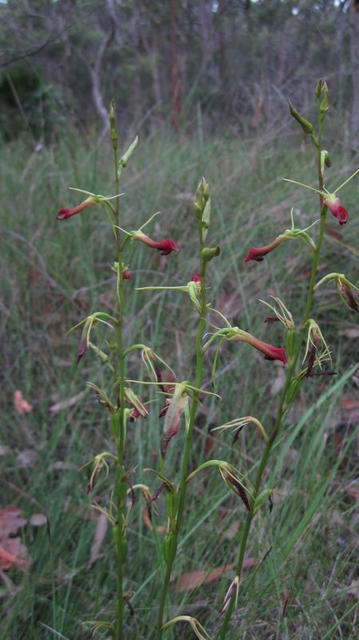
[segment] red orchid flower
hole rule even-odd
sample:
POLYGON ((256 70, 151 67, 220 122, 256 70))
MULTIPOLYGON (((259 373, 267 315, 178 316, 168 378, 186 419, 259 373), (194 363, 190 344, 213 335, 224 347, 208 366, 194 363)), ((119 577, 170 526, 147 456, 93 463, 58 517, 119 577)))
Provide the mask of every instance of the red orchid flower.
POLYGON ((248 342, 255 348, 263 353, 267 359, 272 360, 279 360, 285 364, 287 363, 286 350, 282 347, 276 347, 264 342, 253 336, 251 336, 252 340, 248 342))
POLYGON ((169 238, 159 242, 152 239, 140 231, 136 231, 132 236, 134 240, 138 240, 150 247, 159 250, 161 253, 161 255, 168 255, 173 251, 178 252, 179 248, 177 244, 174 240, 170 239, 169 238))
POLYGON ((245 258, 245 262, 248 262, 252 260, 258 261, 262 261, 265 255, 274 249, 281 244, 285 238, 282 236, 278 236, 273 242, 268 244, 261 247, 252 247, 249 251, 247 257, 245 258))
POLYGON ((125 269, 122 274, 123 280, 130 280, 131 278, 131 274, 128 269, 125 269))
POLYGON ((325 199, 324 203, 328 208, 335 218, 336 217, 338 220, 340 225, 346 224, 349 218, 349 214, 346 208, 342 206, 339 198, 333 195, 325 199))
POLYGON ((285 364, 287 363, 286 350, 282 347, 276 347, 265 342, 248 333, 243 331, 240 335, 235 337, 235 339, 245 342, 249 344, 265 355, 266 359, 273 360, 279 360, 285 364))
POLYGON ((198 283, 200 283, 200 280, 201 278, 199 273, 196 273, 191 279, 191 281, 198 283))
POLYGON ((67 219, 79 213, 89 206, 96 204, 94 197, 89 197, 74 208, 66 209, 60 209, 56 215, 56 219, 60 221, 67 219))

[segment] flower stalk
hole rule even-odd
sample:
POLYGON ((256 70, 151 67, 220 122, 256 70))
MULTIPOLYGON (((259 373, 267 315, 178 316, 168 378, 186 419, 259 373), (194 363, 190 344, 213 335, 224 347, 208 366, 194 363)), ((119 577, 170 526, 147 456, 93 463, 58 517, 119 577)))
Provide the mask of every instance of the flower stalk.
MULTIPOLYGON (((125 473, 123 463, 124 455, 125 425, 124 421, 125 415, 124 411, 125 399, 125 360, 123 342, 124 302, 124 280, 122 271, 123 249, 119 228, 119 201, 117 197, 115 208, 115 233, 117 250, 117 356, 119 381, 117 402, 118 412, 112 415, 117 416, 113 426, 117 448, 117 453, 115 498, 117 515, 116 524, 113 531, 116 548, 117 578, 115 633, 115 640, 123 640, 124 606, 124 594, 123 590, 124 570, 126 555, 126 547, 124 526, 126 503, 127 484, 125 482, 125 473)), ((113 148, 116 194, 119 194, 118 147, 118 137, 113 106, 111 104, 110 117, 111 136, 113 148)))
MULTIPOLYGON (((241 536, 236 566, 236 579, 240 582, 247 544, 255 513, 255 502, 258 497, 271 452, 280 432, 282 425, 283 416, 292 402, 286 400, 295 376, 296 367, 304 341, 306 329, 314 297, 316 277, 324 235, 325 222, 328 209, 324 201, 324 186, 323 167, 321 163, 323 115, 320 104, 320 93, 318 99, 318 133, 315 144, 317 155, 318 188, 316 191, 319 196, 320 224, 318 240, 313 254, 311 275, 302 325, 294 353, 294 357, 290 360, 290 364, 280 399, 273 431, 266 445, 260 461, 254 486, 253 495, 250 502, 250 509, 247 514, 244 529, 240 532, 241 536)), ((227 606, 224 619, 218 635, 219 640, 225 640, 230 622, 236 603, 236 599, 233 595, 227 606)))
MULTIPOLYGON (((199 398, 199 392, 202 382, 204 355, 202 349, 202 341, 206 325, 206 318, 208 309, 206 299, 206 271, 208 260, 208 256, 205 250, 204 243, 208 224, 205 219, 205 228, 202 222, 204 212, 208 222, 209 218, 208 208, 209 194, 203 198, 203 192, 208 192, 208 186, 203 178, 197 190, 197 198, 195 202, 195 209, 198 222, 199 244, 200 248, 199 255, 200 259, 199 282, 200 287, 199 300, 199 308, 200 318, 196 338, 196 380, 195 385, 196 389, 193 393, 189 424, 186 436, 185 446, 182 464, 178 505, 175 522, 175 527, 172 533, 170 549, 166 564, 166 569, 159 607, 157 627, 157 634, 158 640, 162 640, 164 612, 173 566, 177 551, 179 535, 181 530, 183 520, 187 487, 186 481, 190 457, 193 432, 196 417, 199 398)), ((198 284, 198 273, 196 279, 198 284)))

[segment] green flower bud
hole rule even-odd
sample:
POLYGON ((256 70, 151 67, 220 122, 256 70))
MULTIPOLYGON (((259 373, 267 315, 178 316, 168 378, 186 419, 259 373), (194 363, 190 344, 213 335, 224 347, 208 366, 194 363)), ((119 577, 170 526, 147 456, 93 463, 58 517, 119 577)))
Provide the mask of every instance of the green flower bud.
POLYGON ((202 234, 203 242, 205 241, 209 227, 210 223, 211 207, 211 199, 209 196, 208 199, 204 208, 202 216, 202 234))
POLYGON ((324 82, 321 78, 317 83, 315 93, 317 99, 319 99, 323 88, 324 82))
POLYGON ((328 151, 325 152, 325 157, 324 161, 326 166, 329 167, 330 167, 332 163, 328 151))
POLYGON ((214 247, 205 247, 201 252, 201 258, 206 262, 208 262, 220 254, 220 248, 221 247, 218 246, 214 247))
POLYGON ((119 162, 119 176, 124 168, 126 167, 136 148, 138 143, 138 137, 137 135, 131 144, 130 144, 128 148, 122 156, 119 162))
POLYGON ((314 132, 314 128, 312 124, 307 120, 294 108, 293 104, 289 100, 289 106, 291 115, 293 116, 302 127, 303 131, 307 134, 308 134, 312 135, 314 132))
POLYGON ((331 165, 331 160, 329 154, 327 150, 322 150, 321 153, 321 159, 320 157, 321 163, 321 169, 322 173, 324 172, 324 168, 326 167, 330 167, 331 165))
POLYGON ((209 186, 205 178, 203 176, 198 185, 196 192, 194 203, 194 207, 196 216, 201 220, 207 203, 210 199, 209 186))
POLYGON ((328 110, 328 88, 326 83, 324 81, 320 97, 319 114, 320 120, 323 121, 325 117, 328 110))
POLYGON ((118 139, 118 135, 116 121, 114 103, 113 99, 110 104, 109 114, 110 128, 111 137, 112 143, 114 149, 117 149, 118 139))

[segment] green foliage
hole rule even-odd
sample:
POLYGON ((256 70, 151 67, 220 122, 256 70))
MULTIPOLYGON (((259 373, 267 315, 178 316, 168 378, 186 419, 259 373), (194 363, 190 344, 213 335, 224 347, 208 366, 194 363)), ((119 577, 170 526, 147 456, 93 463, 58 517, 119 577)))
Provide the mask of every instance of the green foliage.
MULTIPOLYGON (((308 106, 309 89, 318 77, 327 77, 335 87, 338 112, 345 118, 356 108, 352 77, 357 66, 350 49, 349 11, 343 10, 346 3, 281 0, 250 1, 238 0, 199 1, 176 0, 172 3, 159 0, 126 0, 99 3, 95 0, 52 2, 45 0, 14 0, 0 4, 0 47, 3 51, 1 62, 6 72, 13 73, 19 63, 29 77, 41 70, 41 99, 46 105, 45 111, 56 103, 58 112, 82 127, 97 122, 102 113, 93 95, 97 89, 104 106, 114 97, 123 123, 144 121, 148 130, 173 116, 174 103, 178 109, 177 127, 186 128, 194 124, 200 112, 205 128, 225 129, 231 126, 245 132, 282 122, 286 112, 286 96, 290 96, 299 111, 308 106)), ((37 96, 35 105, 24 105, 26 119, 30 121, 39 108, 37 96)), ((3 135, 7 134, 14 115, 13 111, 6 119, 3 135)), ((51 110, 49 126, 57 131, 58 123, 51 110)), ((16 129, 26 123, 20 119, 16 129)), ((26 80, 19 92, 25 91, 26 80)))
POLYGON ((19 137, 25 130, 36 140, 49 141, 50 135, 64 125, 65 121, 61 110, 63 106, 58 89, 55 85, 46 81, 43 72, 25 63, 18 63, 10 68, 3 70, 0 74, 0 134, 8 141, 19 137))
MULTIPOLYGON (((50 533, 43 528, 34 536, 28 527, 22 535, 33 561, 27 574, 13 569, 8 575, 16 588, 11 594, 3 582, 0 588, 1 640, 64 637, 73 640, 88 638, 88 631, 81 623, 100 611, 103 619, 113 616, 115 581, 110 533, 103 544, 101 556, 90 572, 87 568, 95 529, 85 498, 89 472, 79 467, 108 446, 111 431, 105 413, 85 384, 89 378, 101 383, 106 373, 88 353, 76 370, 75 362, 79 336, 66 330, 98 307, 99 296, 105 307, 112 302, 106 296, 114 257, 106 222, 90 209, 73 224, 54 221, 59 202, 67 207, 78 202, 75 192, 64 192, 67 184, 111 194, 112 170, 108 150, 64 136, 55 151, 45 148, 35 155, 24 140, 3 147, 0 170, 2 276, 1 280, 2 408, 0 442, 10 448, 1 459, 2 507, 15 502, 28 514, 47 513, 50 533), (13 410, 13 393, 19 388, 35 409, 25 417, 13 410), (52 405, 84 392, 71 408, 51 412, 52 405), (28 467, 20 467, 18 454, 31 450, 36 456, 28 467)), ((148 282, 148 271, 158 284, 186 284, 195 272, 192 198, 199 175, 205 174, 211 186, 212 218, 219 221, 210 241, 221 246, 209 292, 211 302, 219 299, 232 321, 275 344, 284 338, 280 326, 263 324, 267 313, 257 299, 266 291, 283 299, 290 310, 302 304, 310 253, 305 250, 294 258, 291 243, 285 243, 261 263, 242 270, 249 245, 265 243, 279 224, 289 226, 291 204, 304 228, 312 219, 312 194, 300 191, 294 198, 292 188, 277 181, 278 174, 299 175, 311 180, 307 154, 290 147, 285 153, 275 137, 249 144, 235 140, 206 139, 202 148, 163 133, 141 145, 125 172, 123 189, 129 197, 121 198, 121 225, 136 229, 153 210, 161 209, 167 232, 180 242, 180 270, 176 257, 164 264, 143 247, 129 266, 133 275, 130 331, 161 354, 183 380, 189 377, 192 347, 183 341, 181 332, 194 330, 198 317, 188 298, 164 294, 147 303, 133 289, 148 282)), ((357 397, 352 368, 353 343, 340 333, 357 330, 357 316, 339 305, 334 286, 318 297, 318 320, 329 342, 339 342, 336 377, 321 390, 322 378, 313 378, 302 384, 293 413, 288 416, 282 434, 287 444, 271 469, 266 485, 273 488, 274 511, 262 505, 247 553, 262 562, 260 566, 245 570, 233 640, 250 632, 259 638, 279 637, 310 640, 329 632, 352 640, 357 637, 356 600, 348 597, 357 578, 355 551, 355 501, 347 488, 357 473, 355 453, 356 421, 342 421, 340 406, 343 390, 357 397), (286 596, 289 602, 282 617, 286 596)), ((225 491, 216 474, 202 473, 188 490, 188 506, 170 594, 170 614, 175 617, 178 606, 201 621, 205 628, 217 628, 219 611, 232 578, 231 573, 189 592, 176 591, 179 576, 188 571, 207 570, 233 562, 235 547, 232 528, 243 524, 243 508, 237 495, 225 491)), ((243 430, 234 446, 229 432, 213 437, 214 450, 206 455, 209 444, 208 426, 255 410, 270 425, 277 392, 267 380, 275 365, 231 344, 217 362, 217 383, 226 387, 226 405, 213 398, 208 404, 208 414, 200 414, 194 436, 194 451, 198 458, 223 458, 253 474, 257 451, 262 450, 262 439, 255 429, 243 430)), ((127 530, 129 574, 126 590, 134 592, 128 637, 136 639, 138 619, 145 638, 153 639, 159 588, 162 582, 161 539, 155 525, 166 523, 166 501, 157 501, 158 513, 153 512, 152 533, 145 527, 141 498, 134 508, 135 518, 127 530)), ((140 475, 160 446, 163 426, 157 417, 161 402, 155 392, 148 393, 150 416, 129 426, 131 454, 140 475)), ((356 282, 358 257, 355 185, 349 184, 344 203, 353 214, 340 239, 329 236, 322 263, 331 261, 356 282)), ((185 429, 169 444, 165 467, 178 473, 185 429)), ((95 487, 100 503, 106 491, 102 475, 95 487)), ((171 637, 188 638, 188 628, 178 625, 171 637)), ((141 481, 157 489, 155 478, 144 472, 141 481)), ((206 358, 205 380, 210 384, 212 363, 206 358)), ((328 220, 329 227, 337 231, 336 221, 328 220)), ((129 358, 130 369, 139 365, 129 358)))

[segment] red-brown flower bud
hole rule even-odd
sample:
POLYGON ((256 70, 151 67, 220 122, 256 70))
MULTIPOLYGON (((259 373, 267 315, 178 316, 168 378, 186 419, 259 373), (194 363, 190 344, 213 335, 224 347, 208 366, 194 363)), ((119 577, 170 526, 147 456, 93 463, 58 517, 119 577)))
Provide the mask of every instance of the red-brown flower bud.
POLYGON ((352 290, 348 285, 348 284, 339 278, 337 282, 339 290, 345 300, 350 308, 355 311, 359 313, 359 307, 357 302, 354 297, 352 290))
POLYGON ((76 363, 78 364, 82 358, 85 354, 87 349, 87 342, 85 338, 84 340, 82 340, 80 344, 77 352, 77 356, 76 363))

